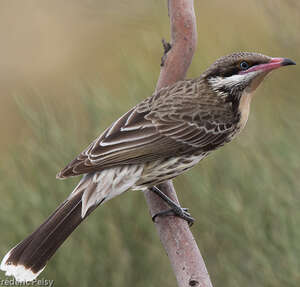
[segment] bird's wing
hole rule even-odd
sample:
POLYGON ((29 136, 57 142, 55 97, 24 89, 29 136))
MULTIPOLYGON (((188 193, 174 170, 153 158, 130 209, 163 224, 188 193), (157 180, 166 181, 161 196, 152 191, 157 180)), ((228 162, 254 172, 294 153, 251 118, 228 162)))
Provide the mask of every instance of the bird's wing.
POLYGON ((80 154, 61 171, 56 177, 63 178, 91 172, 122 164, 139 163, 154 160, 161 157, 164 153, 168 152, 172 153, 181 143, 177 144, 174 140, 159 133, 157 129, 150 120, 145 119, 146 112, 139 112, 134 108, 120 118, 107 129, 80 154))
POLYGON ((212 145, 217 145, 223 142, 232 126, 227 126, 220 122, 212 121, 212 114, 205 112, 203 107, 196 113, 198 107, 194 105, 190 106, 183 101, 184 95, 177 99, 176 94, 172 100, 172 92, 169 96, 164 94, 169 90, 164 89, 148 98, 125 114, 115 122, 107 129, 86 149, 76 158, 65 167, 56 177, 61 178, 102 170, 106 168, 122 164, 137 164, 155 160, 156 159, 182 155, 196 149, 204 152, 210 150, 212 145), (200 118, 201 110, 203 115, 200 118))

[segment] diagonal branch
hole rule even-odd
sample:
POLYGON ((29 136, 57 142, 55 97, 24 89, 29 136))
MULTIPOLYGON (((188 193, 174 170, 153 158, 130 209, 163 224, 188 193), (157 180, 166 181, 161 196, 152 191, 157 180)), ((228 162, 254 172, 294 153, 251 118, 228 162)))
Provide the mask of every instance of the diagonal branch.
MULTIPOLYGON (((165 52, 162 61, 160 75, 157 83, 156 90, 174 83, 185 78, 186 73, 191 62, 196 46, 197 39, 196 26, 196 21, 193 4, 193 0, 168 0, 168 6, 171 28, 171 43, 166 43, 163 39, 163 44, 165 52)), ((206 267, 195 240, 186 222, 178 217, 170 216, 166 217, 160 217, 156 219, 156 225, 160 238, 169 258, 174 272, 176 276, 179 287, 195 286, 200 287, 212 286, 206 267)), ((144 194, 152 216, 160 211, 168 209, 168 206, 155 194, 148 190, 144 194)), ((171 180, 157 187, 173 200, 178 203, 178 199, 171 180)))

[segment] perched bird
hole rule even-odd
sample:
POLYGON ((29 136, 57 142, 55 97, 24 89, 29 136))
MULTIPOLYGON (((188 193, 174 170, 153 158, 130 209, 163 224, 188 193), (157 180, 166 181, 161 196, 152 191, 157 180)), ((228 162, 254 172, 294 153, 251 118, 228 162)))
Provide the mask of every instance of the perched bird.
POLYGON ((244 128, 248 118, 252 96, 254 91, 270 71, 286 65, 296 65, 292 60, 284 58, 273 58, 257 53, 242 52, 233 54, 220 58, 198 78, 180 81, 170 86, 161 89, 137 105, 116 121, 107 129, 57 175, 60 179, 80 175, 84 175, 69 197, 53 212, 47 220, 30 235, 7 253, 3 259, 0 267, 8 275, 12 275, 19 281, 29 281, 34 279, 42 272, 47 262, 57 249, 83 220, 98 206, 129 189, 138 190, 144 190, 148 188, 155 192, 168 202, 176 214, 191 222, 192 219, 188 213, 169 199, 155 186, 179 175, 191 168, 211 152, 229 142, 244 128))

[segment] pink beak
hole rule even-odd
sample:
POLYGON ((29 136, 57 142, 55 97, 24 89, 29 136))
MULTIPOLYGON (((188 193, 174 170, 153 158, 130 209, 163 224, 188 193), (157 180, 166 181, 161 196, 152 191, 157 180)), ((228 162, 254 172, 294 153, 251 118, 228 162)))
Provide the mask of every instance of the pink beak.
POLYGON ((292 65, 296 65, 296 63, 290 59, 286 58, 271 58, 270 62, 269 62, 265 64, 256 65, 244 71, 242 71, 238 74, 244 74, 252 72, 257 71, 267 72, 278 68, 283 66, 292 65))

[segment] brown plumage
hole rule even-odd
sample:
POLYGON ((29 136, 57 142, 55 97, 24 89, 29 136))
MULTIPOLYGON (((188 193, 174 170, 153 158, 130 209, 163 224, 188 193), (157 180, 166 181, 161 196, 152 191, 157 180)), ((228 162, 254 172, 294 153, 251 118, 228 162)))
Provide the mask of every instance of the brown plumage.
POLYGON ((94 171, 99 171, 110 167, 128 164, 140 164, 159 159, 186 155, 201 151, 206 152, 224 141, 234 130, 239 117, 237 113, 232 113, 232 106, 230 102, 226 102, 226 98, 212 97, 213 92, 203 93, 207 88, 207 84, 201 79, 179 81, 174 85, 161 90, 157 93, 143 101, 119 119, 64 169, 57 175, 58 179, 94 171))
POLYGON ((218 60, 197 79, 179 81, 173 85, 160 90, 137 105, 115 122, 59 173, 57 178, 64 178, 83 174, 81 181, 63 204, 32 234, 9 252, 4 258, 1 264, 1 269, 5 270, 8 275, 14 275, 17 280, 32 280, 42 271, 46 263, 62 243, 90 212, 102 203, 129 189, 146 189, 179 175, 192 167, 212 151, 230 141, 242 130, 247 121, 253 92, 269 71, 281 66, 295 64, 290 59, 274 58, 255 53, 235 53, 218 60))

